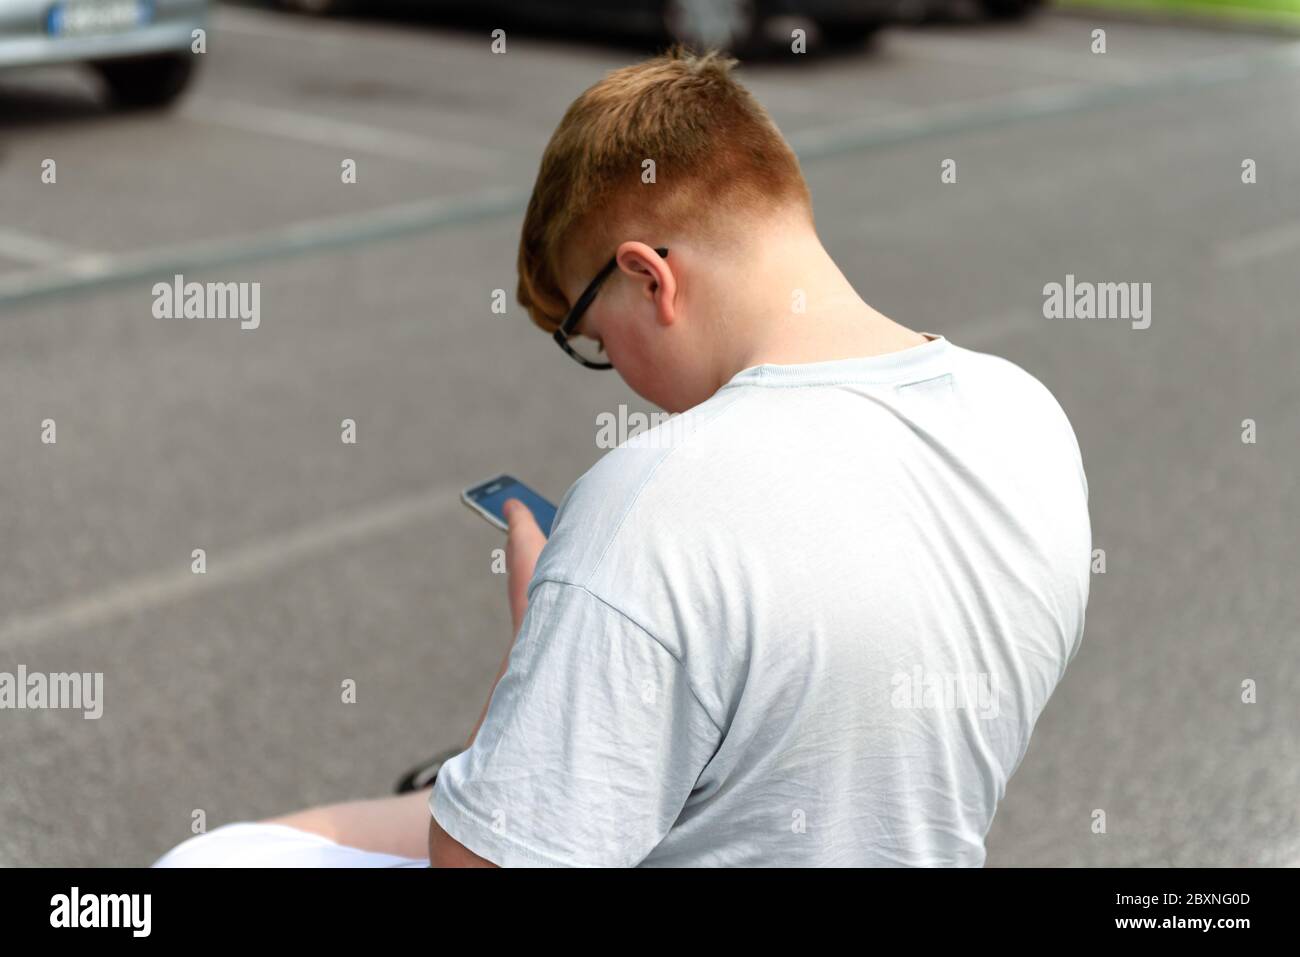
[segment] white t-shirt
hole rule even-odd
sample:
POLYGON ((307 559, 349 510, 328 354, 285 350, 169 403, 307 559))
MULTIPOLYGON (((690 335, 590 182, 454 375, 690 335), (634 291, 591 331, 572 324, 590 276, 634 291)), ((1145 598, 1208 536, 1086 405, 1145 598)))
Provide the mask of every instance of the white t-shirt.
POLYGON ((1056 400, 1037 380, 1006 360, 964 349, 940 337, 887 356, 747 368, 700 406, 609 452, 569 490, 537 567, 521 632, 473 746, 441 768, 429 806, 440 826, 468 849, 500 865, 980 866, 996 806, 1027 748, 1034 724, 1081 642, 1089 581, 1091 543, 1085 477, 1074 433, 1056 400))

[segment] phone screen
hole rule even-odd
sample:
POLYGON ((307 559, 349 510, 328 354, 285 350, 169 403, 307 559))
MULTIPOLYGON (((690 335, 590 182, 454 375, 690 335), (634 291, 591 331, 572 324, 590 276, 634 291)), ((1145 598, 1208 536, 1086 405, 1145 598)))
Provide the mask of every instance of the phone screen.
POLYGON ((492 519, 500 528, 506 528, 506 523, 502 510, 503 503, 512 498, 517 499, 529 507, 542 531, 549 536, 557 511, 556 507, 536 492, 510 475, 502 475, 464 491, 463 497, 492 519))

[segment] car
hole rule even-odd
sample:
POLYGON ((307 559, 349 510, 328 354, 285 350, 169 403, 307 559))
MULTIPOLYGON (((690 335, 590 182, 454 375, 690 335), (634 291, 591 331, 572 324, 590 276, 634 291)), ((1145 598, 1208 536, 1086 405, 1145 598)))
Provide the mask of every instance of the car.
POLYGON ((1045 0, 980 0, 980 7, 988 18, 999 20, 1012 20, 1023 19, 1040 10, 1044 5, 1045 0))
POLYGON ((101 76, 113 102, 124 107, 160 107, 171 103, 184 91, 194 73, 197 57, 193 50, 196 29, 206 29, 210 0, 0 0, 0 70, 59 64, 87 64, 101 76))
POLYGON ((1011 21, 1026 20, 1040 11, 1047 5, 1047 0, 908 0, 913 21, 973 23, 979 20, 1011 21))
MULTIPOLYGON (((507 14, 557 25, 572 25, 613 32, 665 37, 699 49, 716 48, 738 53, 758 52, 775 46, 779 38, 768 31, 775 23, 795 20, 814 23, 819 39, 828 45, 840 46, 861 43, 883 25, 896 21, 909 0, 392 0, 394 5, 453 13, 471 11, 477 16, 507 14)), ((376 5, 358 0, 275 0, 282 9, 319 16, 362 12, 376 5)), ((788 31, 779 42, 790 43, 788 31)))

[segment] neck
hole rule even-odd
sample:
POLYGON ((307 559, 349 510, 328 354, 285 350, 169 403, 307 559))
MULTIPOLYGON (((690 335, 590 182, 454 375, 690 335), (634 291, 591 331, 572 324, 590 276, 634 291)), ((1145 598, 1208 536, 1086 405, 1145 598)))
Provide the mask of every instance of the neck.
POLYGON ((809 224, 785 222, 755 232, 737 269, 726 276, 726 288, 716 292, 719 337, 713 348, 719 387, 743 369, 766 363, 799 364, 884 354, 924 343, 925 337, 902 326, 865 303, 833 261, 809 224))

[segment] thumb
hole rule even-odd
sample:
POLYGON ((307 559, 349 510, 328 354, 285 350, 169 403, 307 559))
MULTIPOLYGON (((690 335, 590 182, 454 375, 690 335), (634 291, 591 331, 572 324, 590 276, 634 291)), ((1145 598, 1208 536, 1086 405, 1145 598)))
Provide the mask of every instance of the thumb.
POLYGON ((540 531, 532 512, 525 504, 516 499, 509 499, 503 505, 503 513, 506 519, 509 531, 513 533, 525 531, 530 525, 540 531))

